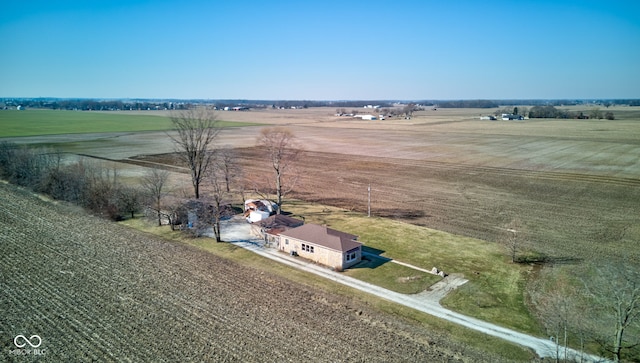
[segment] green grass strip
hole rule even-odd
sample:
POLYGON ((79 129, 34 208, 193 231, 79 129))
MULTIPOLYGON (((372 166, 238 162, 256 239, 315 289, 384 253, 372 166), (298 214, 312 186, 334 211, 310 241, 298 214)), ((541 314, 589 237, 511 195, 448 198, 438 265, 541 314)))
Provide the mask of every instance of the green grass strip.
MULTIPOLYGON (((49 110, 25 110, 21 111, 11 110, 2 110, 0 114, 0 137, 11 137, 66 134, 95 133, 127 132, 163 131, 172 129, 170 117, 155 115, 111 113, 105 112, 49 110)), ((260 125, 253 123, 219 121, 219 127, 235 127, 260 125)))

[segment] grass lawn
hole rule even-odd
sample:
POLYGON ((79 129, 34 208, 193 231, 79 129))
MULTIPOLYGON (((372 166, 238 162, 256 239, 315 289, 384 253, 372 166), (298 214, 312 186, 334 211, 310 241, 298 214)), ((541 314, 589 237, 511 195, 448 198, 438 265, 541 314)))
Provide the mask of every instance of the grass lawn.
POLYGON ((386 262, 381 264, 377 258, 370 260, 364 260, 355 266, 344 271, 344 274, 363 281, 397 292, 405 294, 414 294, 423 291, 441 279, 439 276, 427 273, 394 263, 386 262))
MULTIPOLYGON (((85 111, 39 110, 25 110, 21 111, 11 110, 0 111, 0 137, 11 137, 45 135, 87 133, 132 132, 168 130, 172 128, 170 118, 166 117, 142 114, 138 115, 85 111)), ((238 122, 220 121, 218 126, 223 127, 263 125, 258 124, 238 122)))
MULTIPOLYGON (((284 209, 298 216, 304 216, 307 223, 325 224, 329 227, 359 236, 359 241, 382 256, 394 259, 429 270, 434 266, 446 273, 461 273, 470 281, 442 301, 444 306, 464 314, 535 335, 541 335, 541 328, 529 312, 524 301, 526 280, 533 267, 510 263, 503 248, 497 244, 452 234, 389 219, 374 217, 369 218, 365 215, 337 208, 292 201, 284 205, 284 209)), ((417 292, 435 282, 424 277, 414 270, 404 270, 390 263, 385 263, 375 269, 358 269, 347 272, 352 276, 393 290, 411 293, 417 292)))
MULTIPOLYGON (((492 337, 443 320, 401 305, 396 304, 335 282, 273 261, 242 248, 226 243, 218 243, 212 238, 193 238, 187 237, 179 231, 171 231, 168 226, 160 227, 142 218, 137 218, 119 222, 120 224, 158 236, 162 238, 188 244, 205 250, 218 256, 232 260, 248 267, 278 275, 295 282, 361 300, 382 311, 410 321, 426 329, 449 333, 462 344, 468 344, 516 361, 530 362, 533 357, 532 353, 526 349, 498 338, 492 337)), ((384 273, 390 271, 395 276, 418 276, 415 270, 408 271, 406 267, 390 263, 384 263, 385 268, 375 272, 365 267, 359 268, 354 277, 374 283, 376 279, 381 279, 385 283, 384 273), (363 277, 368 272, 373 273, 368 277, 363 277)), ((433 282, 427 281, 437 277, 426 273, 424 279, 417 279, 410 283, 430 286, 433 282)))

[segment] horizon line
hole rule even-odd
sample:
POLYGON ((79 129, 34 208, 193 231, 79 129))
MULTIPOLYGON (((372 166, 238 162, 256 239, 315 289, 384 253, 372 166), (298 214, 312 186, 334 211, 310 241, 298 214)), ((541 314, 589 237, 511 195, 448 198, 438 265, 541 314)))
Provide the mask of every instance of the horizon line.
POLYGON ((640 98, 628 97, 592 98, 570 98, 566 97, 558 98, 449 98, 395 99, 270 99, 266 98, 262 99, 238 98, 174 98, 170 97, 166 98, 158 97, 51 97, 47 96, 27 97, 1 96, 0 100, 86 100, 109 101, 185 101, 211 102, 218 101, 255 102, 375 102, 408 102, 433 101, 437 102, 458 101, 593 101, 616 100, 640 100, 640 98))

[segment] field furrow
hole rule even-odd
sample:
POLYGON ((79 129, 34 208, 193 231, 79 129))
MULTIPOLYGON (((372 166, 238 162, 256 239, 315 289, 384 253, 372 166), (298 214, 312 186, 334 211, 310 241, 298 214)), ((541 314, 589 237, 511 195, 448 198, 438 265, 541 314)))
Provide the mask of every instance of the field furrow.
POLYGON ((77 209, 47 202, 11 186, 0 184, 0 226, 3 232, 0 236, 0 266, 2 294, 0 309, 1 360, 19 362, 22 357, 12 354, 14 337, 19 334, 39 334, 47 353, 38 359, 43 362, 82 361, 364 361, 372 362, 441 361, 497 361, 501 359, 451 342, 448 338, 391 318, 357 302, 250 269, 188 246, 160 240, 84 214, 77 209))
MULTIPOLYGON (((640 179, 593 173, 558 171, 548 164, 536 170, 525 167, 511 168, 428 160, 344 154, 333 152, 306 151, 301 154, 298 164, 300 176, 293 196, 299 199, 363 212, 367 211, 367 186, 371 185, 371 210, 374 215, 401 220, 436 229, 489 241, 498 241, 504 238, 504 226, 516 217, 525 226, 522 235, 528 248, 559 259, 592 260, 606 256, 616 259, 630 257, 640 260, 640 252, 635 247, 634 238, 640 234, 640 230, 634 229, 640 222, 637 205, 640 200, 640 179), (613 249, 608 246, 613 243, 627 247, 613 249), (624 235, 618 231, 630 231, 624 235)), ((270 173, 259 150, 255 148, 237 149, 238 157, 247 175, 262 176, 267 181, 270 173)), ((169 161, 165 155, 158 155, 154 161, 169 161)))

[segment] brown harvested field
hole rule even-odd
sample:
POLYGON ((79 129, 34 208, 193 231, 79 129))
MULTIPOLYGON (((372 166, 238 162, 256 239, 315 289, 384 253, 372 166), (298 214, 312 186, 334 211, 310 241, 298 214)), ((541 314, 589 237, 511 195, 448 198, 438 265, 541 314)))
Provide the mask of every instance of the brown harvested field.
POLYGON ((449 337, 374 310, 366 303, 295 283, 277 276, 242 266, 190 246, 164 240, 86 215, 82 211, 45 201, 9 185, 0 184, 0 212, 1 272, 0 327, 2 360, 20 362, 26 358, 14 353, 13 338, 19 334, 40 336, 45 354, 37 358, 41 362, 86 361, 349 361, 357 362, 498 361, 503 360, 458 343, 449 337))
MULTIPOLYGON (((51 347, 72 359, 86 353, 93 357, 128 355, 134 360, 153 360, 157 357, 184 358, 226 360, 258 359, 271 356, 310 360, 320 356, 306 349, 310 340, 321 335, 316 351, 325 351, 329 360, 342 360, 338 350, 357 351, 348 359, 391 360, 492 360, 420 329, 369 310, 366 305, 285 281, 271 275, 258 277, 253 270, 242 270, 233 263, 187 247, 165 242, 55 207, 54 211, 31 198, 17 200, 21 206, 6 210, 5 197, 3 217, 3 291, 2 308, 9 317, 0 328, 9 335, 35 330, 57 338, 51 347), (312 316, 297 306, 286 311, 271 298, 302 304, 313 300, 312 316), (366 334, 374 325, 377 329, 366 344, 348 337, 366 334), (158 342, 149 337, 158 330, 154 319, 177 328, 158 331, 158 342), (344 319, 351 332, 335 331, 334 319, 344 319), (144 333, 126 342, 116 340, 137 328, 144 333), (182 332, 206 347, 194 352, 182 332), (289 345, 275 344, 260 332, 273 328, 275 339, 289 345), (303 340, 297 341, 289 332, 299 328, 303 340), (213 345, 214 336, 235 344, 213 345), (95 331, 98 339, 92 343, 89 331, 95 331), (63 303, 72 299, 80 307, 63 303), (365 312, 356 317, 356 309, 365 312)), ((522 122, 481 121, 476 118, 493 110, 443 110, 419 112, 412 120, 358 121, 332 116, 332 109, 289 110, 222 113, 224 120, 261 122, 267 125, 284 125, 294 131, 304 148, 299 165, 302 177, 294 196, 366 212, 366 186, 372 183, 373 213, 489 241, 500 239, 504 225, 514 217, 521 219, 529 248, 545 253, 557 261, 629 260, 640 269, 640 212, 640 108, 615 109, 617 120, 530 120, 522 122)), ((19 143, 53 145, 71 153, 110 159, 121 166, 123 179, 132 180, 144 169, 133 164, 153 165, 174 162, 167 155, 174 149, 164 132, 93 134, 14 138, 19 143)), ((254 142, 262 127, 253 126, 222 130, 220 143, 234 146, 248 178, 265 181, 270 171, 254 142)), ((175 172, 172 181, 189 185, 186 174, 175 172)))
MULTIPOLYGON (((373 214, 396 218, 437 229, 492 241, 500 240, 505 224, 517 217, 522 221, 528 248, 544 253, 556 260, 577 260, 607 257, 640 259, 640 251, 636 247, 640 232, 640 114, 636 108, 622 107, 618 110, 621 120, 528 120, 523 122, 479 121, 478 115, 488 110, 453 110, 423 111, 411 120, 357 121, 333 116, 333 121, 311 122, 313 118, 296 119, 286 125, 295 132, 305 150, 299 163, 302 179, 296 188, 295 197, 366 212, 366 185, 372 184, 373 214)), ((223 131, 222 142, 236 146, 247 175, 254 179, 268 178, 269 170, 254 143, 259 126, 223 131)), ((261 112, 240 112, 242 121, 259 121, 261 112)), ((165 155, 147 156, 135 158, 167 163, 165 155)), ((283 110, 291 114, 303 110, 283 110)), ((331 110, 314 110, 328 114, 331 110)))
MULTIPOLYGON (((366 211, 366 184, 372 183, 374 214, 404 219, 417 224, 490 241, 499 240, 505 223, 516 217, 522 221, 530 248, 547 254, 556 259, 583 259, 628 256, 639 259, 636 242, 640 237, 640 186, 640 107, 611 107, 617 120, 572 120, 480 121, 478 116, 493 113, 492 109, 446 109, 420 111, 410 120, 396 118, 382 121, 364 121, 334 116, 335 108, 317 108, 294 110, 254 110, 246 112, 219 112, 220 119, 285 126, 294 131, 305 150, 300 165, 304 181, 296 189, 296 197, 366 211)), ((163 154, 174 150, 165 132, 143 133, 93 134, 13 138, 22 143, 55 145, 69 152, 126 161, 130 158, 168 163, 163 154)), ((237 148, 249 176, 266 179, 267 168, 258 150, 252 149, 261 126, 224 129, 219 141, 237 148)), ((126 170, 127 174, 135 176, 135 171, 126 170)), ((577 106, 571 106, 573 112, 581 109, 577 106)), ((587 114, 589 107, 581 106, 587 114)))
MULTIPOLYGON (((294 196, 298 198, 366 212, 367 184, 372 184, 372 210, 375 215, 405 220, 421 225, 458 234, 494 241, 500 237, 502 227, 516 216, 522 220, 530 240, 529 247, 559 259, 589 259, 604 256, 640 256, 635 246, 639 223, 637 211, 640 198, 640 181, 635 179, 591 176, 578 174, 527 171, 492 167, 471 166, 405 159, 356 156, 345 158, 340 154, 308 152, 303 154, 301 168, 303 177, 294 196), (618 233, 627 227, 627 235, 618 233)), ((240 153, 248 170, 265 173, 269 171, 254 161, 259 153, 257 149, 245 149, 240 153)))

